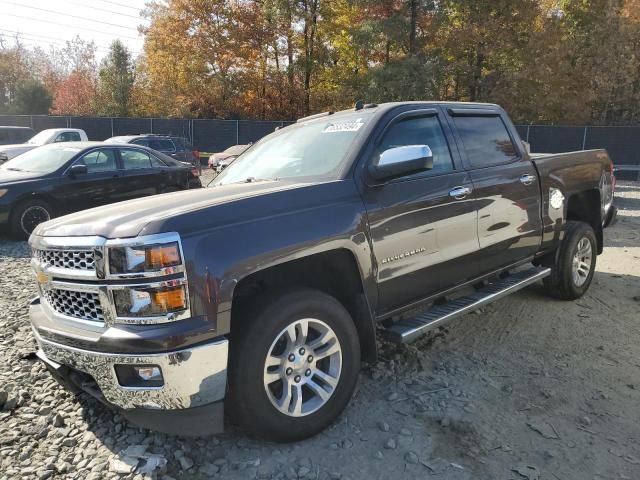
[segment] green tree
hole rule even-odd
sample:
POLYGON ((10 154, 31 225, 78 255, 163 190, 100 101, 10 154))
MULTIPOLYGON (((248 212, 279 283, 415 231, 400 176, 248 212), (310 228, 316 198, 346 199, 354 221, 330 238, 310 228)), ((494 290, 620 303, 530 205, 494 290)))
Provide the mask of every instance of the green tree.
POLYGON ((97 105, 97 111, 100 115, 111 116, 128 116, 132 105, 132 93, 135 77, 135 70, 131 54, 127 48, 119 40, 115 40, 111 45, 109 54, 102 63, 99 73, 97 105))
POLYGON ((45 86, 40 81, 33 79, 29 79, 19 84, 16 89, 15 94, 15 99, 10 109, 11 113, 32 115, 41 114, 48 114, 52 104, 52 96, 45 86))

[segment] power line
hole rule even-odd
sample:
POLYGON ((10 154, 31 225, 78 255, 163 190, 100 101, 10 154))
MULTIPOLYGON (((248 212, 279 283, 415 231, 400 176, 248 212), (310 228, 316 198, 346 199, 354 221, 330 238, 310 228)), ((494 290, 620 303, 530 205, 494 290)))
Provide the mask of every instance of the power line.
POLYGON ((118 2, 106 0, 97 0, 108 4, 136 10, 140 11, 141 9, 137 7, 133 7, 129 5, 123 4, 118 2))
POLYGON ((89 6, 85 3, 79 2, 75 2, 70 0, 66 0, 66 2, 75 5, 89 8, 93 10, 96 10, 126 17, 133 18, 138 20, 142 20, 141 16, 132 15, 125 13, 117 12, 113 10, 106 9, 95 6, 89 6))
POLYGON ((140 40, 140 37, 134 37, 126 35, 116 33, 112 32, 107 32, 86 27, 81 27, 64 23, 57 22, 49 20, 38 19, 26 16, 23 16, 10 13, 3 13, 3 15, 24 19, 37 22, 52 24, 57 26, 68 27, 75 29, 83 30, 95 33, 106 35, 113 37, 126 38, 136 40, 140 40))
MULTIPOLYGON (((5 32, 5 36, 8 32, 8 34, 16 35, 20 41, 20 37, 25 37, 25 40, 38 41, 38 39, 42 39, 48 41, 53 44, 61 46, 66 46, 69 40, 63 38, 47 36, 5 29, 0 28, 0 32, 5 32)), ((96 45, 96 49, 102 52, 110 52, 109 47, 96 45)), ((138 55, 142 52, 130 50, 132 54, 138 55)))
POLYGON ((87 17, 70 14, 47 9, 26 5, 18 3, 10 2, 4 2, 7 4, 29 9, 40 11, 53 14, 82 20, 106 25, 118 28, 122 28, 124 29, 131 30, 134 28, 130 27, 124 26, 113 23, 97 20, 87 17))

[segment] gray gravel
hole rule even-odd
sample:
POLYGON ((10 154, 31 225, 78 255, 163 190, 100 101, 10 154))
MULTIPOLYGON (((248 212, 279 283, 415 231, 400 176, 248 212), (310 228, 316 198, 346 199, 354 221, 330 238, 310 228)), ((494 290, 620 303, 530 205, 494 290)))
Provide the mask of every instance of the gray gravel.
POLYGON ((589 293, 579 301, 567 303, 549 299, 535 286, 459 320, 436 334, 407 347, 380 343, 381 361, 363 370, 354 400, 335 425, 313 439, 288 446, 255 441, 232 427, 223 435, 204 439, 191 439, 154 434, 129 425, 122 417, 83 395, 74 398, 55 383, 34 357, 34 347, 27 316, 27 303, 35 293, 26 243, 0 240, 0 479, 27 478, 167 478, 385 479, 394 478, 499 479, 640 479, 640 316, 640 186, 625 183, 619 187, 617 202, 623 207, 618 225, 608 230, 606 253, 599 258, 597 278, 589 293))

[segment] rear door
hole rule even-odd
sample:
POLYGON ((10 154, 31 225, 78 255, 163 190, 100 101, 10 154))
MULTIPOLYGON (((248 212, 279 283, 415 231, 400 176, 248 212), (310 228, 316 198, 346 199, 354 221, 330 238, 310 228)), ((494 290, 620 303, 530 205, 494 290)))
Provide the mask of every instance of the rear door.
POLYGON ((542 226, 540 214, 540 189, 536 169, 517 141, 516 132, 510 132, 501 110, 497 108, 449 108, 447 112, 454 128, 462 155, 473 184, 475 207, 478 213, 477 229, 480 248, 477 264, 479 269, 478 274, 484 274, 535 255, 540 245, 542 226))
POLYGON ((141 149, 125 147, 120 147, 119 149, 123 172, 126 182, 127 198, 136 198, 155 194, 162 190, 166 182, 168 174, 166 169, 155 167, 152 163, 151 155, 148 152, 141 149))
POLYGON ((375 185, 369 179, 363 189, 363 198, 367 212, 375 258, 380 312, 387 311, 441 291, 469 277, 474 271, 469 264, 472 255, 478 248, 476 221, 470 176, 462 167, 455 148, 455 144, 440 110, 434 108, 404 112, 393 118, 376 143, 370 162, 377 162, 382 152, 390 148, 409 145, 428 145, 433 152, 434 166, 432 170, 406 176, 375 185))

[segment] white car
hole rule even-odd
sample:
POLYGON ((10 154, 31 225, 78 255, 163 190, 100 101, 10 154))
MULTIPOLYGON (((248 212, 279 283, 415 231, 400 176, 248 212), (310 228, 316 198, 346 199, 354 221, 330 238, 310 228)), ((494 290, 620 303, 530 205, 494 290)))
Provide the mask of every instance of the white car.
POLYGON ((87 141, 88 138, 84 130, 71 128, 58 128, 54 129, 47 129, 38 133, 25 143, 21 144, 6 145, 0 146, 0 164, 30 150, 43 145, 52 143, 76 141, 87 141))

